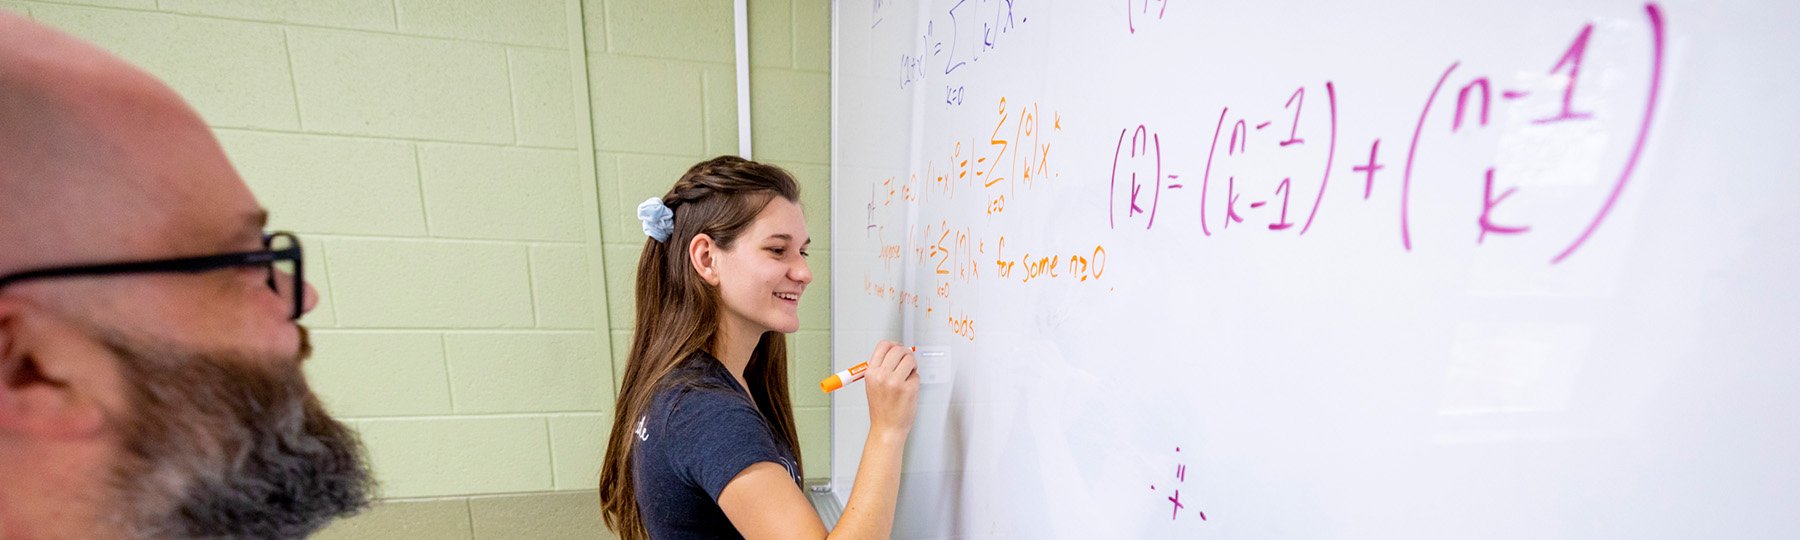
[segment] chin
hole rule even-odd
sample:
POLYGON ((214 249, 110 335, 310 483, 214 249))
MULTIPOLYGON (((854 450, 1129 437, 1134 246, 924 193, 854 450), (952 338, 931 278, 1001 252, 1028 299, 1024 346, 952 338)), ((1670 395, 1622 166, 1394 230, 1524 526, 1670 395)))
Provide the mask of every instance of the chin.
POLYGON ((792 334, 798 331, 800 325, 798 319, 776 321, 766 327, 771 331, 778 332, 782 334, 792 334))

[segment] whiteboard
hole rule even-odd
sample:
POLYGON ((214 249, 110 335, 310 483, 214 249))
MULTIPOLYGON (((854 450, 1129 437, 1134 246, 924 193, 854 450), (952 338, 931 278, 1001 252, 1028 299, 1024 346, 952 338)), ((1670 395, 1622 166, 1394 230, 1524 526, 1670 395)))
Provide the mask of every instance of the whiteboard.
MULTIPOLYGON (((831 301, 835 369, 864 361, 877 338, 920 344, 922 387, 917 423, 908 442, 895 536, 909 538, 1794 538, 1800 527, 1800 201, 1800 3, 1788 1, 1261 2, 976 0, 834 2, 831 301)), ((847 498, 869 423, 861 384, 833 393, 832 489, 847 498)))

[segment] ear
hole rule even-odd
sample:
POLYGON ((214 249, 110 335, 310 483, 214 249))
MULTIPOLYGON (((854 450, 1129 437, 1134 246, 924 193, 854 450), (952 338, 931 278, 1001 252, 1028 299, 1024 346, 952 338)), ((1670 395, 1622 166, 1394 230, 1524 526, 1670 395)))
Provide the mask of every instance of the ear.
POLYGON ((717 267, 719 247, 709 235, 702 233, 695 236, 688 246, 689 260, 695 271, 707 284, 714 286, 719 285, 720 279, 717 267))
POLYGON ((105 418, 104 412, 91 393, 99 390, 100 377, 82 376, 81 371, 102 364, 70 357, 69 351, 47 349, 53 340, 44 317, 38 316, 39 322, 32 322, 34 315, 21 301, 0 297, 0 436, 28 438, 68 439, 92 437, 101 433, 105 418))

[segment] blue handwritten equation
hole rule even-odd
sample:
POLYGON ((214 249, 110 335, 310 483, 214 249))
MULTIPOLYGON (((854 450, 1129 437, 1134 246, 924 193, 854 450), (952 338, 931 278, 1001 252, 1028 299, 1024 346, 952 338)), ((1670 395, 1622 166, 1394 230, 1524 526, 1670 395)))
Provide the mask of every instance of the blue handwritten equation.
MULTIPOLYGON (((999 49, 1031 19, 1017 7, 1024 0, 957 0, 947 9, 934 15, 927 21, 914 50, 901 54, 899 59, 900 75, 898 80, 901 88, 906 89, 939 75, 945 79, 943 98, 946 106, 963 105, 967 87, 959 81, 986 53, 999 49)), ((895 0, 874 0, 875 24, 881 23, 883 9, 893 4, 895 0)))

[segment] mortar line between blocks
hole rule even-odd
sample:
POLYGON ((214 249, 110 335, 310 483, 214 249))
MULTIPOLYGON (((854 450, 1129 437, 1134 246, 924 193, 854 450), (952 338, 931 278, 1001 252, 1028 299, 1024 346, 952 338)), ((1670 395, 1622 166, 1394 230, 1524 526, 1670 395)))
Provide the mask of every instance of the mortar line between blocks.
POLYGON ((534 271, 533 262, 533 251, 530 244, 523 246, 525 250, 525 257, 526 273, 528 289, 528 300, 531 310, 533 322, 532 327, 537 328, 542 326, 541 317, 539 313, 536 286, 537 277, 534 271))
POLYGON ((62 8, 158 15, 181 18, 254 24, 280 25, 293 28, 367 34, 394 37, 508 47, 519 47, 550 51, 567 52, 566 49, 544 45, 501 41, 491 38, 465 37, 454 37, 406 32, 398 29, 398 16, 396 7, 393 27, 379 29, 329 25, 268 18, 264 19, 240 17, 213 14, 166 10, 160 6, 153 8, 91 5, 54 0, 20 0, 28 4, 33 3, 62 8))
MULTIPOLYGON (((462 420, 508 420, 544 418, 548 415, 556 415, 564 417, 594 416, 603 420, 607 418, 608 412, 599 410, 588 411, 552 411, 517 413, 475 413, 420 415, 363 416, 351 417, 343 417, 345 421, 370 422, 399 421, 462 420)), ((805 408, 827 408, 825 407, 801 407, 805 408)))
POLYGON ((707 65, 721 67, 729 69, 735 69, 735 58, 722 60, 697 59, 685 57, 672 57, 626 52, 616 52, 596 50, 590 48, 589 52, 598 54, 588 56, 592 58, 598 56, 627 59, 663 61, 675 62, 698 65, 707 65))
POLYGON ((513 130, 513 145, 518 145, 521 141, 520 115, 521 111, 520 102, 519 81, 515 78, 516 74, 512 65, 512 51, 508 48, 503 48, 501 52, 504 67, 509 85, 509 104, 511 111, 510 119, 513 130))
POLYGON ((440 244, 501 245, 537 245, 561 247, 576 247, 585 246, 586 242, 571 241, 474 238, 439 236, 423 236, 333 233, 302 230, 295 230, 291 232, 319 239, 353 240, 402 241, 429 241, 440 244))
POLYGON ((789 65, 793 66, 797 69, 801 64, 800 57, 801 44, 798 38, 800 22, 800 2, 790 2, 788 33, 790 38, 789 57, 789 65))
POLYGON ((700 132, 702 137, 701 146, 703 153, 710 154, 714 153, 715 148, 712 148, 711 133, 713 106, 709 97, 711 92, 712 78, 707 75, 707 70, 703 68, 699 70, 701 86, 701 116, 702 124, 700 132))
POLYGON ((503 334, 512 335, 569 336, 598 333, 598 330, 576 328, 564 329, 504 328, 465 328, 443 327, 406 328, 392 327, 357 327, 355 328, 317 328, 317 332, 340 334, 401 334, 406 333, 423 334, 453 332, 460 334, 471 335, 503 334))
MULTIPOLYGON (((612 42, 616 33, 612 27, 609 10, 606 9, 606 1, 595 2, 600 6, 600 11, 599 15, 601 23, 600 27, 603 34, 601 42, 600 52, 603 54, 611 54, 616 48, 612 42)), ((584 1, 579 3, 584 9, 583 19, 585 19, 585 7, 588 4, 584 1)), ((582 41, 585 47, 587 41, 585 27, 583 33, 584 37, 582 41)), ((582 22, 585 26, 585 20, 582 22)))
POLYGON ((557 473, 557 462, 555 448, 555 441, 549 415, 542 418, 545 429, 546 439, 546 449, 549 456, 551 483, 551 489, 554 491, 561 489, 560 479, 557 473))
POLYGON ((452 373, 452 363, 449 358, 449 353, 447 341, 447 333, 438 333, 441 354, 440 359, 444 366, 446 388, 447 396, 450 402, 450 409, 454 416, 461 416, 453 414, 458 411, 455 395, 454 379, 452 373))
POLYGON ((511 491, 498 491, 484 492, 460 495, 430 495, 384 498, 380 502, 393 502, 400 503, 457 501, 481 499, 493 499, 529 496, 548 496, 572 494, 598 491, 596 489, 587 489, 576 491, 562 492, 539 490, 511 491))
POLYGON ((475 532, 476 526, 471 497, 464 496, 459 498, 464 508, 469 526, 467 530, 469 536, 467 537, 471 540, 475 540, 475 532))
MULTIPOLYGON (((294 96, 294 109, 296 124, 301 131, 305 129, 304 117, 301 109, 297 75, 294 67, 295 63, 291 46, 291 39, 287 27, 280 27, 280 31, 282 38, 283 51, 290 82, 290 87, 294 96)), ((159 8, 161 0, 158 0, 159 8)))
MULTIPOLYGON (((338 303, 335 299, 335 285, 327 288, 326 294, 332 296, 331 301, 331 310, 333 326, 342 326, 342 322, 338 309, 338 303)), ((329 283, 331 279, 329 252, 325 249, 325 242, 318 243, 319 250, 323 256, 320 257, 322 269, 329 283)))
POLYGON ((426 190, 424 179, 425 174, 422 161, 422 150, 416 142, 411 144, 415 165, 415 181, 418 188, 421 214, 425 221, 426 236, 432 235, 433 229, 429 215, 429 207, 427 203, 426 190))
MULTIPOLYGON (((287 130, 242 126, 211 126, 215 131, 241 132, 316 137, 359 141, 382 142, 431 143, 438 144, 478 146, 496 148, 573 152, 580 152, 579 148, 462 140, 433 139, 417 137, 377 135, 323 131, 287 130)), ((671 154, 667 157, 692 157, 688 155, 671 154)))

